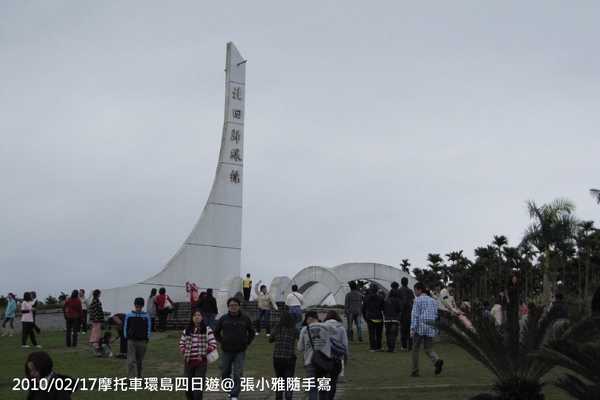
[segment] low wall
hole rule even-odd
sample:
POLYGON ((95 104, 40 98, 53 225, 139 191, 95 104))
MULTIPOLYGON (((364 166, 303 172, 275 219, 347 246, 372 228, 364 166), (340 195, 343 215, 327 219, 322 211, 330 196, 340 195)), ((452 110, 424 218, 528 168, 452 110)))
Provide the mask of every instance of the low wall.
MULTIPOLYGON (((65 320, 61 309, 52 309, 50 310, 39 310, 36 314, 36 325, 44 331, 62 331, 66 326, 65 320)), ((176 330, 183 329, 188 322, 190 317, 190 312, 189 303, 185 302, 183 303, 176 303, 175 311, 168 316, 167 323, 167 329, 172 329, 176 330)), ((254 321, 257 313, 257 301, 241 301, 241 308, 242 312, 247 315, 254 321)), ((285 302, 277 302, 278 310, 271 310, 270 322, 273 327, 279 322, 282 312, 286 310, 285 302)), ((318 312, 320 320, 324 319, 328 309, 314 309, 318 312)), ((14 321, 15 329, 21 330, 21 317, 17 316, 14 321)), ((342 309, 336 309, 344 321, 346 324, 345 316, 342 309)), ((111 315, 106 313, 105 321, 111 315)), ((221 314, 226 310, 220 310, 221 314)))

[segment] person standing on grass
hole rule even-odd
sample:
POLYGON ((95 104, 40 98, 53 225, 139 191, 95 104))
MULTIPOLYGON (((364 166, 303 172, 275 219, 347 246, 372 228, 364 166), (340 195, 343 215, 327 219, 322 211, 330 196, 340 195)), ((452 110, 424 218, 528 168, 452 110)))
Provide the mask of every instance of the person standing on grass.
POLYGON ((276 390, 276 400, 282 400, 285 392, 285 399, 288 400, 292 399, 293 392, 288 390, 287 379, 294 377, 296 360, 295 343, 299 336, 299 331, 296 327, 293 314, 287 312, 283 312, 280 318, 279 324, 276 326, 268 340, 271 343, 275 342, 275 347, 273 353, 273 364, 276 377, 283 379, 286 383, 286 391, 276 390))
POLYGON ((362 303, 363 298, 361 294, 357 289, 357 285, 356 281, 349 281, 350 292, 346 293, 345 298, 344 309, 347 320, 348 328, 347 333, 348 337, 348 341, 353 341, 354 334, 353 333, 353 324, 356 325, 358 341, 362 342, 363 340, 361 323, 362 303))
POLYGON ((80 289, 79 292, 79 298, 81 302, 82 306, 83 314, 83 318, 81 323, 80 332, 81 334, 85 334, 87 333, 88 311, 89 305, 89 301, 86 297, 84 289, 80 289))
POLYGON ((416 299, 413 305, 411 321, 410 336, 413 340, 412 363, 412 377, 419 377, 419 352, 422 341, 424 345, 424 350, 429 359, 435 367, 435 374, 441 373, 444 361, 440 359, 434 349, 434 344, 433 339, 437 332, 431 325, 437 321, 438 315, 438 304, 434 299, 424 294, 425 288, 422 282, 417 282, 414 286, 414 292, 416 299))
POLYGON ((41 333, 41 329, 36 325, 36 318, 38 306, 42 304, 37 299, 37 294, 35 291, 31 291, 31 298, 32 296, 31 304, 34 310, 32 314, 33 314, 33 323, 34 321, 33 327, 36 333, 39 334, 41 333))
POLYGON ((151 321, 149 316, 143 309, 145 303, 143 298, 139 297, 134 300, 134 310, 125 317, 123 332, 127 341, 127 375, 129 379, 136 378, 141 378, 142 374, 142 366, 151 332, 151 321))
POLYGON ((278 308, 272 294, 268 292, 266 285, 261 285, 262 281, 261 279, 255 286, 254 289, 257 296, 258 301, 258 305, 256 319, 256 335, 259 336, 261 329, 261 321, 264 315, 264 322, 266 330, 266 336, 269 337, 271 332, 270 321, 270 316, 271 308, 278 311, 278 308), (259 290, 259 286, 260 285, 260 292, 259 290))
POLYGON ((5 316, 4 320, 2 324, 3 332, 2 336, 7 336, 12 337, 14 330, 14 322, 16 306, 16 302, 14 298, 14 293, 8 293, 7 302, 7 306, 5 312, 5 316), (8 321, 10 324, 10 329, 5 328, 8 321))
POLYGON ((382 346, 383 321, 384 299, 381 295, 378 294, 379 288, 378 284, 371 284, 369 291, 370 293, 364 298, 362 310, 363 316, 367 322, 370 346, 370 352, 380 352, 385 351, 382 346))
POLYGON ((65 301, 62 306, 63 315, 66 321, 66 343, 67 347, 77 347, 77 343, 78 333, 80 329, 80 323, 84 318, 82 306, 79 296, 79 290, 73 290, 70 298, 65 301))
POLYGON ((157 294, 157 290, 156 288, 152 288, 149 296, 146 303, 146 308, 147 312, 151 319, 152 327, 152 332, 156 332, 157 330, 156 323, 157 311, 157 307, 155 299, 157 294))
POLYGON ((23 301, 21 302, 21 306, 22 338, 22 347, 26 348, 30 346, 27 345, 27 337, 29 337, 33 346, 39 348, 43 347, 37 344, 34 331, 33 312, 35 310, 31 304, 32 297, 30 292, 25 292, 23 296, 23 301))
POLYGON ((93 299, 90 305, 89 313, 90 315, 90 319, 92 322, 92 331, 89 339, 90 343, 96 343, 100 341, 100 336, 101 326, 104 321, 104 312, 102 308, 102 304, 100 301, 101 292, 99 289, 95 289, 92 294, 93 295, 93 299))
POLYGON ((194 384, 194 378, 199 379, 203 383, 207 370, 208 363, 206 356, 211 352, 216 351, 217 345, 212 329, 204 323, 201 310, 197 308, 191 310, 191 317, 189 322, 180 339, 179 346, 180 351, 184 357, 184 376, 189 379, 186 394, 187 400, 202 400, 203 396, 203 385, 194 384))
POLYGON ((230 400, 236 400, 241 390, 241 379, 243 375, 243 370, 245 362, 246 350, 254 339, 255 333, 251 319, 240 311, 240 301, 237 297, 232 297, 227 300, 228 313, 220 317, 215 326, 214 334, 217 341, 221 343, 222 353, 220 368, 222 379, 230 379, 232 370, 231 366, 234 365, 233 374, 233 381, 234 385, 229 393, 230 400))
POLYGON ((401 301, 398 297, 398 289, 395 288, 390 290, 388 297, 384 300, 384 322, 386 333, 387 352, 394 353, 400 324, 401 301))
POLYGON ((411 323, 412 311, 414 300, 414 295, 412 290, 404 295, 404 300, 401 307, 401 322, 400 326, 401 332, 401 346, 402 350, 412 351, 413 347, 413 341, 410 335, 410 327, 411 323))

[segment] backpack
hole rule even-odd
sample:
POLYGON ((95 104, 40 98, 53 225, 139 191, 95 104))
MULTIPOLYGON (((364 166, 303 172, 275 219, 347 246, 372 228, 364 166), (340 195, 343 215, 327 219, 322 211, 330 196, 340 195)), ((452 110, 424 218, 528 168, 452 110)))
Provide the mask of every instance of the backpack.
POLYGON ((346 355, 346 348, 342 342, 338 339, 330 335, 329 339, 330 349, 331 355, 332 357, 341 358, 346 355))

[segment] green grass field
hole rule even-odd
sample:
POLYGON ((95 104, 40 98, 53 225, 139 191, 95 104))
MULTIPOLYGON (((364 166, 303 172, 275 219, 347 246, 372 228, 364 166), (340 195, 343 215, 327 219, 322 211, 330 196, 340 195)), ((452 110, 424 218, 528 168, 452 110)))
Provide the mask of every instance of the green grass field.
MULTIPOLYGON (((401 351, 396 353, 370 353, 367 342, 353 342, 350 347, 351 357, 345 372, 346 380, 338 385, 338 399, 367 399, 371 400, 395 398, 410 399, 434 398, 438 399, 465 399, 480 393, 492 393, 493 376, 462 350, 449 343, 437 342, 435 346, 439 356, 445 360, 444 369, 441 375, 434 375, 432 365, 428 363, 425 353, 421 352, 421 378, 409 378, 411 370, 410 353, 401 351)), ((80 336, 79 348, 65 348, 65 332, 45 332, 37 336, 38 341, 53 358, 56 372, 79 378, 123 378, 126 374, 126 360, 111 358, 95 358, 92 353, 88 335, 80 336)), ((144 365, 143 377, 169 378, 173 379, 182 375, 183 361, 178 349, 179 332, 155 334, 149 344, 144 365)), ((0 337, 0 399, 26 399, 26 392, 12 390, 16 383, 13 378, 23 379, 25 360, 28 354, 38 349, 21 347, 20 330, 12 337, 0 337)), ((244 376, 260 379, 274 377, 272 363, 272 348, 263 334, 254 341, 247 352, 244 376)), ((143 390, 138 392, 82 390, 75 393, 74 399, 185 399, 184 392, 143 390)), ((548 400, 567 399, 566 394, 548 384, 543 391, 548 400)), ((269 392, 242 393, 240 399, 274 399, 274 395, 269 392)), ((302 355, 298 353, 296 376, 303 379, 302 355)), ((205 395, 205 399, 226 399, 224 392, 215 392, 205 395)), ((218 362, 209 365, 208 376, 218 377, 218 362)), ((293 395, 297 399, 305 398, 303 393, 293 395)), ((557 372, 552 372, 548 379, 553 378, 557 372)), ((118 350, 118 342, 111 347, 118 350)))

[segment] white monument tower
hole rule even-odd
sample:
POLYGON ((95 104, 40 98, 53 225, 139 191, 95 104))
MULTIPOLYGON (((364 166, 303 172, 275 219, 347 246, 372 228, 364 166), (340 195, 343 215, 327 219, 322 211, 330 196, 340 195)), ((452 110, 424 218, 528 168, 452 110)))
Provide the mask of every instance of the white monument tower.
POLYGON ((112 313, 129 311, 136 297, 148 298, 151 288, 165 287, 170 297, 175 301, 186 301, 185 281, 194 282, 202 288, 213 288, 216 295, 224 279, 241 275, 241 248, 244 126, 245 102, 245 61, 231 41, 227 46, 225 112, 220 154, 212 189, 203 211, 197 223, 180 249, 159 273, 137 284, 110 289, 102 289, 102 297, 103 309, 112 313))

